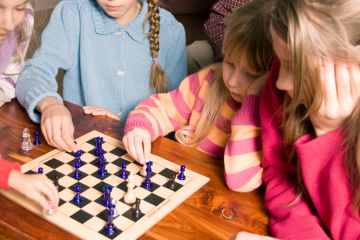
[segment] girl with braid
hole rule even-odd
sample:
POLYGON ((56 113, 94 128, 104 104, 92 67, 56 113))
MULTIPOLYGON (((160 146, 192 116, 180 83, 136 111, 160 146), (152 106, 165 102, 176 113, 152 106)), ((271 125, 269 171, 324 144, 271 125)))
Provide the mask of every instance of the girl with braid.
POLYGON ((60 149, 70 151, 77 151, 80 147, 74 143, 73 136, 74 128, 70 114, 63 104, 63 100, 57 92, 58 87, 55 77, 60 68, 65 71, 63 83, 63 96, 65 100, 84 107, 84 113, 94 115, 103 114, 119 120, 125 121, 129 113, 141 101, 147 98, 153 93, 163 93, 177 88, 187 72, 185 37, 184 27, 168 12, 158 7, 158 0, 64 0, 57 5, 52 14, 49 24, 42 34, 41 45, 32 58, 26 63, 24 71, 16 86, 16 95, 19 101, 26 109, 31 119, 36 122, 40 122, 43 135, 49 144, 60 149))
POLYGON ((143 101, 130 113, 125 126, 123 142, 129 154, 140 163, 149 160, 151 143, 159 136, 163 136, 174 131, 179 142, 223 159, 226 184, 232 191, 247 192, 251 191, 262 185, 262 153, 260 131, 260 119, 259 110, 260 96, 270 67, 275 55, 266 29, 269 29, 268 24, 263 17, 263 11, 268 0, 255 0, 241 7, 236 9, 228 20, 222 50, 225 56, 222 64, 211 65, 203 70, 184 79, 179 88, 170 92, 153 95, 148 99, 143 101))

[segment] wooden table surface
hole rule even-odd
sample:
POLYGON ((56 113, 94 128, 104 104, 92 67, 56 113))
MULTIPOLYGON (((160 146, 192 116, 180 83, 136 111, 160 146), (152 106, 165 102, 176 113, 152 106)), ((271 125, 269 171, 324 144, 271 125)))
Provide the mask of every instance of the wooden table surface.
MULTIPOLYGON (((269 214, 264 205, 264 187, 249 193, 240 193, 229 190, 226 186, 224 175, 224 166, 222 160, 183 145, 163 137, 159 137, 152 145, 151 153, 180 165, 184 164, 187 168, 210 178, 209 182, 203 187, 143 235, 139 239, 227 239, 239 231, 246 231, 264 235, 270 235, 269 224, 269 214)), ((15 98, 11 103, 4 104, 0 109, 0 152, 4 159, 24 164, 54 149, 48 145, 41 135, 42 144, 33 148, 30 152, 26 153, 21 150, 22 132, 26 126, 31 131, 32 137, 35 130, 40 130, 40 125, 32 122, 25 111, 15 98)), ((56 226, 0 195, 0 239, 79 239, 64 230, 56 226)), ((94 116, 84 115, 81 107, 65 101, 65 105, 71 112, 75 128, 74 138, 77 138, 93 130, 98 131, 120 140, 122 140, 124 123, 102 116, 94 116)))

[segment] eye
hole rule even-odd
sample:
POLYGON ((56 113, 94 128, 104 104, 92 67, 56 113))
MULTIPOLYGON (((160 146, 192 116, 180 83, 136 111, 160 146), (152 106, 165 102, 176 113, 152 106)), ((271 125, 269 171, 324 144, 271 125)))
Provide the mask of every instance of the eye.
POLYGON ((224 61, 225 63, 230 65, 233 66, 234 66, 234 63, 230 62, 226 59, 224 59, 224 61))
POLYGON ((248 72, 246 72, 247 75, 252 78, 256 78, 255 79, 261 76, 261 75, 258 74, 254 75, 256 74, 252 74, 248 72))
POLYGON ((24 7, 22 8, 16 8, 17 11, 23 11, 27 8, 24 7))

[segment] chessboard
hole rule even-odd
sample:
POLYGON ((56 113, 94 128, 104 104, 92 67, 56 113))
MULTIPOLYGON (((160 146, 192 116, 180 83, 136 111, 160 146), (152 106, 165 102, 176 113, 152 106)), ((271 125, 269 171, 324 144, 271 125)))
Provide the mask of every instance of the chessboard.
POLYGON ((79 169, 82 176, 78 179, 74 179, 72 175, 76 158, 75 154, 60 150, 54 150, 22 166, 22 172, 26 174, 37 174, 38 168, 42 166, 45 176, 54 181, 54 175, 59 175, 59 206, 55 215, 44 215, 40 206, 33 201, 14 191, 0 190, 1 194, 76 236, 83 239, 136 239, 144 233, 208 182, 209 178, 187 169, 185 171, 186 180, 181 181, 176 178, 175 188, 172 190, 167 187, 172 174, 179 174, 180 166, 162 158, 151 154, 150 161, 153 162, 150 181, 154 184, 151 190, 142 189, 141 184, 146 178, 139 173, 143 166, 130 157, 121 141, 96 131, 93 131, 75 140, 81 147, 83 165, 79 169), (141 213, 140 217, 135 219, 133 215, 135 204, 126 204, 123 199, 127 191, 127 181, 119 177, 122 163, 127 163, 126 169, 127 173, 131 172, 135 174, 135 186, 133 191, 136 197, 141 199, 140 209, 141 213), (117 229, 116 233, 110 236, 103 231, 108 219, 108 209, 101 204, 104 195, 103 187, 107 185, 112 186, 111 198, 117 199, 116 209, 120 215, 112 219, 117 229), (102 145, 104 156, 108 164, 106 165, 107 175, 101 178, 97 173, 98 169, 95 165, 98 158, 95 153, 96 137, 101 137, 105 140, 102 145), (78 184, 81 188, 82 202, 78 204, 73 201, 75 194, 75 188, 78 184))

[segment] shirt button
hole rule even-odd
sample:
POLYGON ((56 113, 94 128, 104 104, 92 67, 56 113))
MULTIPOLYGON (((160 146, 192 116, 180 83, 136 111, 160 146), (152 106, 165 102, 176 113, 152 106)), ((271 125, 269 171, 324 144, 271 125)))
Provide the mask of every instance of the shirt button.
POLYGON ((118 74, 119 76, 123 76, 124 75, 124 71, 120 70, 119 69, 118 74))
POLYGON ((118 113, 119 116, 123 116, 124 112, 123 114, 123 111, 119 110, 118 113))
POLYGON ((121 36, 122 33, 119 29, 117 32, 116 30, 116 35, 119 36, 121 36))

